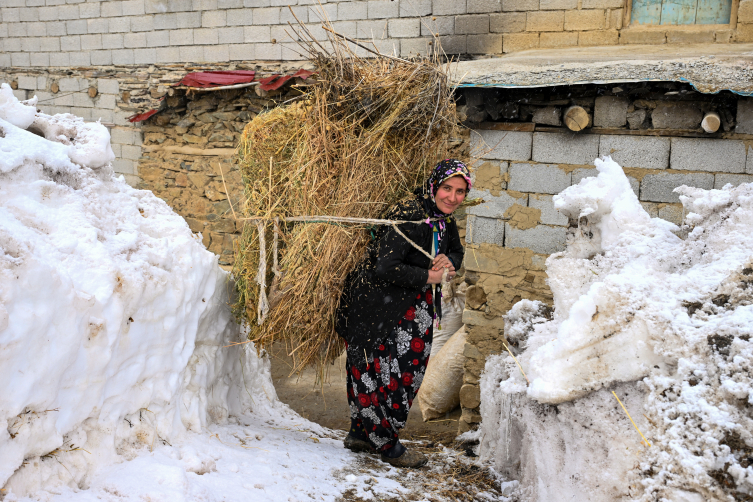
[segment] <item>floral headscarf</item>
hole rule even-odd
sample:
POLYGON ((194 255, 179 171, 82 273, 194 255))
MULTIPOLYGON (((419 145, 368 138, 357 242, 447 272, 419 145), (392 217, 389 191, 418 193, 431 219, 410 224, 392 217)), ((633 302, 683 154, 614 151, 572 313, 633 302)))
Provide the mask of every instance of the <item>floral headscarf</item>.
POLYGON ((445 159, 437 164, 429 177, 425 183, 423 190, 425 198, 427 195, 438 214, 439 212, 435 204, 435 197, 442 182, 454 176, 462 176, 466 182, 470 191, 472 183, 469 170, 463 162, 455 159, 445 159))

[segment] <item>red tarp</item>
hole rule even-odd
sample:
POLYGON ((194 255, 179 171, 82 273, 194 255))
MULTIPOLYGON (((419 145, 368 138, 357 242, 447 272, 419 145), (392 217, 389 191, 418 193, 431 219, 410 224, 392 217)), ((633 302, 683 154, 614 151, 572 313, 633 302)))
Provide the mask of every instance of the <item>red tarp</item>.
MULTIPOLYGON (((243 70, 235 71, 219 71, 197 72, 190 73, 183 77, 175 86, 182 85, 192 87, 207 88, 253 82, 255 78, 255 71, 243 70)), ((312 75, 314 72, 307 70, 301 69, 293 75, 275 75, 259 80, 260 88, 265 91, 278 89, 288 81, 293 78, 300 78, 305 79, 312 75)), ((157 108, 146 112, 129 117, 128 120, 133 123, 146 120, 158 112, 157 108)))
POLYGON ((202 88, 223 86, 230 85, 253 82, 255 78, 255 71, 243 70, 235 71, 219 71, 197 72, 190 73, 183 77, 183 79, 175 85, 182 85, 190 87, 197 87, 202 88))
POLYGON ((260 86, 261 89, 266 91, 279 89, 283 85, 289 80, 297 77, 305 79, 312 75, 312 71, 300 69, 295 75, 284 75, 286 76, 275 75, 259 80, 260 86))
POLYGON ((146 112, 128 117, 128 120, 133 123, 138 122, 144 121, 158 112, 158 110, 157 109, 153 109, 146 112))

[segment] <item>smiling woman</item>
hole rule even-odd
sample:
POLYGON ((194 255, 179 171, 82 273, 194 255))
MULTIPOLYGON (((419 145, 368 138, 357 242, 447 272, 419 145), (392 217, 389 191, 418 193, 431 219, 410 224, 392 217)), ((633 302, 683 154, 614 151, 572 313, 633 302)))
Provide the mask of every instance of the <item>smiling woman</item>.
POLYGON ((422 382, 431 350, 434 320, 441 317, 441 282, 445 270, 451 278, 461 265, 464 253, 453 212, 463 201, 472 184, 467 167, 460 161, 447 159, 437 165, 423 187, 417 188, 413 197, 400 203, 384 216, 388 219, 422 222, 401 224, 399 232, 391 227, 382 227, 369 247, 367 256, 348 277, 338 312, 337 331, 347 342, 347 391, 351 414, 351 427, 344 446, 354 451, 379 451, 384 462, 403 467, 417 467, 426 463, 426 457, 419 452, 407 450, 399 441, 398 433, 405 426, 410 408, 422 382), (406 237, 422 248, 424 253, 413 247, 406 237), (434 250, 434 260, 427 257, 434 250))

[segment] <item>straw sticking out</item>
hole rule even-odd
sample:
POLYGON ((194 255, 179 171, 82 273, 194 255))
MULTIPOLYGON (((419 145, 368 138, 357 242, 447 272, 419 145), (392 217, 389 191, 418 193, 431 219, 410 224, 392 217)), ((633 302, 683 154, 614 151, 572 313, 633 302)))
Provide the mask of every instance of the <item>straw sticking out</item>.
POLYGON ((617 400, 620 405, 635 428, 641 436, 644 442, 650 447, 651 445, 642 433, 636 424, 633 420, 626 408, 621 401, 614 391, 612 391, 612 393, 617 400))
POLYGON ((530 386, 530 381, 524 371, 518 360, 514 355, 506 343, 503 341, 502 343, 517 365, 521 373, 524 377, 530 386))

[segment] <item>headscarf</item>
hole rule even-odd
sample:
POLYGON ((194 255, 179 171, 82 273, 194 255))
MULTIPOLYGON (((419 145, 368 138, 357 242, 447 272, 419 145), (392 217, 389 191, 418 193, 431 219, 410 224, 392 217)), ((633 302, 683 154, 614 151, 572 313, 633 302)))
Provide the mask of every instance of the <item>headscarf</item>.
POLYGON ((441 161, 436 165, 431 174, 424 184, 423 191, 424 197, 428 197, 432 204, 432 208, 437 216, 443 214, 436 206, 435 197, 442 182, 452 177, 461 176, 466 181, 468 190, 471 189, 472 183, 469 170, 463 162, 455 159, 446 159, 441 161))
MULTIPOLYGON (((469 171, 466 165, 461 161, 454 159, 445 159, 437 164, 422 187, 417 188, 414 193, 421 199, 425 210, 430 217, 450 220, 449 215, 442 213, 436 205, 435 197, 442 182, 454 176, 462 176, 466 182, 469 191, 472 184, 469 171)), ((444 220, 439 223, 444 227, 444 220)))
MULTIPOLYGON (((444 238, 446 227, 446 221, 450 220, 450 216, 440 211, 436 204, 435 197, 441 184, 448 179, 457 176, 461 176, 466 181, 468 190, 471 189, 472 183, 469 170, 463 162, 455 159, 445 159, 437 164, 423 186, 420 190, 423 200, 424 207, 437 221, 426 220, 426 223, 431 226, 435 237, 438 249, 439 242, 444 238)), ((435 303, 434 319, 438 319, 437 326, 441 330, 442 306, 442 297, 441 284, 435 291, 440 298, 435 303)))

